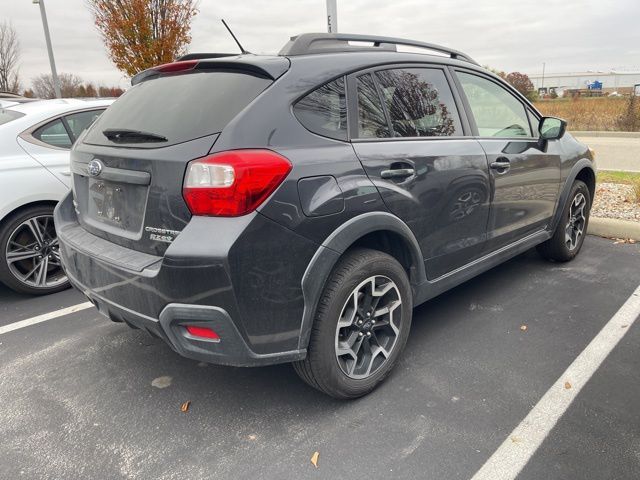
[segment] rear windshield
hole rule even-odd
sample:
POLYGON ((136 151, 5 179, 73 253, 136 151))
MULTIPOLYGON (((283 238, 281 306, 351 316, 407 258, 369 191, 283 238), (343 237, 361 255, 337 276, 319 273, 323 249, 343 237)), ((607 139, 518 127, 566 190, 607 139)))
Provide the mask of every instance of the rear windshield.
POLYGON ((10 110, 4 109, 0 109, 0 125, 2 125, 9 122, 13 120, 21 117, 25 115, 26 114, 10 110))
POLYGON ((217 71, 197 71, 185 74, 168 75, 141 82, 130 89, 107 109, 94 124, 84 139, 85 143, 110 146, 124 145, 146 148, 155 148, 176 144, 219 132, 243 109, 266 88, 272 83, 270 79, 243 72, 217 71), (134 138, 129 137, 110 140, 103 134, 104 130, 111 131, 126 130, 155 135, 155 140, 142 137, 134 138))

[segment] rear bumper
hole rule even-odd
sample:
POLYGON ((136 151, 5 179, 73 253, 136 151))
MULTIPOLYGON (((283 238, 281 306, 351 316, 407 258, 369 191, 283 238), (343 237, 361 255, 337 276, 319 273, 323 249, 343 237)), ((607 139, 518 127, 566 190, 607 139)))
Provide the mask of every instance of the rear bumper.
MULTIPOLYGON (((268 220, 257 216, 240 217, 208 246, 206 250, 202 247, 202 223, 209 219, 194 219, 170 246, 163 258, 125 248, 89 233, 78 224, 70 194, 58 206, 54 214, 62 261, 71 283, 77 288, 109 318, 145 330, 163 340, 180 355, 200 361, 235 366, 250 366, 289 362, 304 358, 307 349, 299 348, 302 311, 298 306, 301 293, 286 289, 288 297, 263 298, 264 287, 259 291, 247 288, 245 283, 253 272, 235 257, 234 249, 243 250, 240 260, 252 261, 242 242, 255 242, 254 238, 245 239, 247 226, 252 231, 268 220), (217 342, 191 337, 183 326, 187 323, 210 327, 219 335, 221 340, 217 342), (239 273, 232 268, 238 265, 239 273)), ((259 286, 275 283, 261 281, 259 286)), ((257 235, 264 234, 257 228, 257 235)))
POLYGON ((256 354, 247 345, 227 312, 220 307, 173 303, 167 304, 161 312, 158 319, 135 312, 110 301, 80 284, 73 276, 69 275, 70 282, 85 294, 101 313, 114 321, 126 323, 131 326, 145 331, 163 340, 175 351, 185 357, 209 363, 236 366, 256 366, 295 361, 303 358, 306 352, 296 351, 267 354, 256 354), (185 324, 208 327, 215 331, 222 339, 217 342, 200 339, 190 336, 184 327, 185 324))

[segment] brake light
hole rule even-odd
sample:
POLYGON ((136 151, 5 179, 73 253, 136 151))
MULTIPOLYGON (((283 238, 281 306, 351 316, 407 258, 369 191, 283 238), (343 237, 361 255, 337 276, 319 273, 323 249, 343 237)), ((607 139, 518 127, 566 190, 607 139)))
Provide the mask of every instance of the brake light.
POLYGON ((197 64, 199 60, 186 60, 184 61, 179 61, 160 65, 152 68, 153 71, 164 73, 170 73, 189 70, 193 69, 197 64))
POLYGON ((240 216, 254 211, 284 180, 292 168, 291 163, 284 157, 272 151, 255 149, 253 150, 237 150, 218 153, 191 162, 187 168, 183 189, 183 196, 192 215, 219 216, 240 216))
POLYGON ((210 328, 191 325, 187 325, 185 328, 189 334, 195 337, 204 338, 210 340, 220 340, 219 335, 215 331, 210 328))

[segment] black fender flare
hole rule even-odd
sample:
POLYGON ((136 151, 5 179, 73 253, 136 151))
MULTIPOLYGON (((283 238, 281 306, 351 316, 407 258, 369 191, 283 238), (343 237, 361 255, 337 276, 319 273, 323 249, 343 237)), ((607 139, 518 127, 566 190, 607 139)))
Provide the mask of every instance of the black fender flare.
POLYGON ((571 188, 576 178, 581 171, 586 168, 590 170, 595 177, 595 169, 592 161, 586 158, 582 158, 574 164, 565 180, 561 190, 554 215, 553 215, 549 230, 553 234, 560 220, 568 199, 571 188))
POLYGON ((333 268, 344 252, 355 242, 366 234, 378 231, 390 231, 400 235, 406 241, 411 255, 412 263, 410 271, 410 282, 414 288, 424 282, 427 278, 421 249, 412 231, 403 221, 393 214, 385 212, 369 212, 357 216, 344 223, 327 237, 316 251, 303 275, 301 284, 304 301, 304 308, 301 322, 298 349, 306 349, 309 341, 315 310, 325 284, 333 268))

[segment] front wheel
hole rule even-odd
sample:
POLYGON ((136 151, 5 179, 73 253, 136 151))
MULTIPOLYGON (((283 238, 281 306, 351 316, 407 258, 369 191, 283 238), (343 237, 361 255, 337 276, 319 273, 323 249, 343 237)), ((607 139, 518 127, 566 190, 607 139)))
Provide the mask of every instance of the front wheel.
POLYGON ((537 247, 538 251, 544 258, 555 261, 565 262, 573 259, 579 252, 586 236, 591 205, 591 197, 590 192, 586 184, 580 180, 576 180, 572 186, 568 200, 556 229, 552 238, 537 247))
POLYGON ((295 370, 306 383, 331 396, 341 399, 355 398, 367 394, 385 379, 392 369, 405 345, 411 324, 412 310, 412 298, 410 285, 404 268, 391 256, 379 251, 364 249, 355 249, 344 256, 335 268, 325 287, 317 309, 306 358, 294 364, 295 370))
POLYGON ((69 287, 69 283, 60 263, 59 245, 53 222, 53 206, 44 205, 25 208, 6 220, 0 232, 0 281, 15 291, 21 293, 41 295, 60 291, 69 287))

